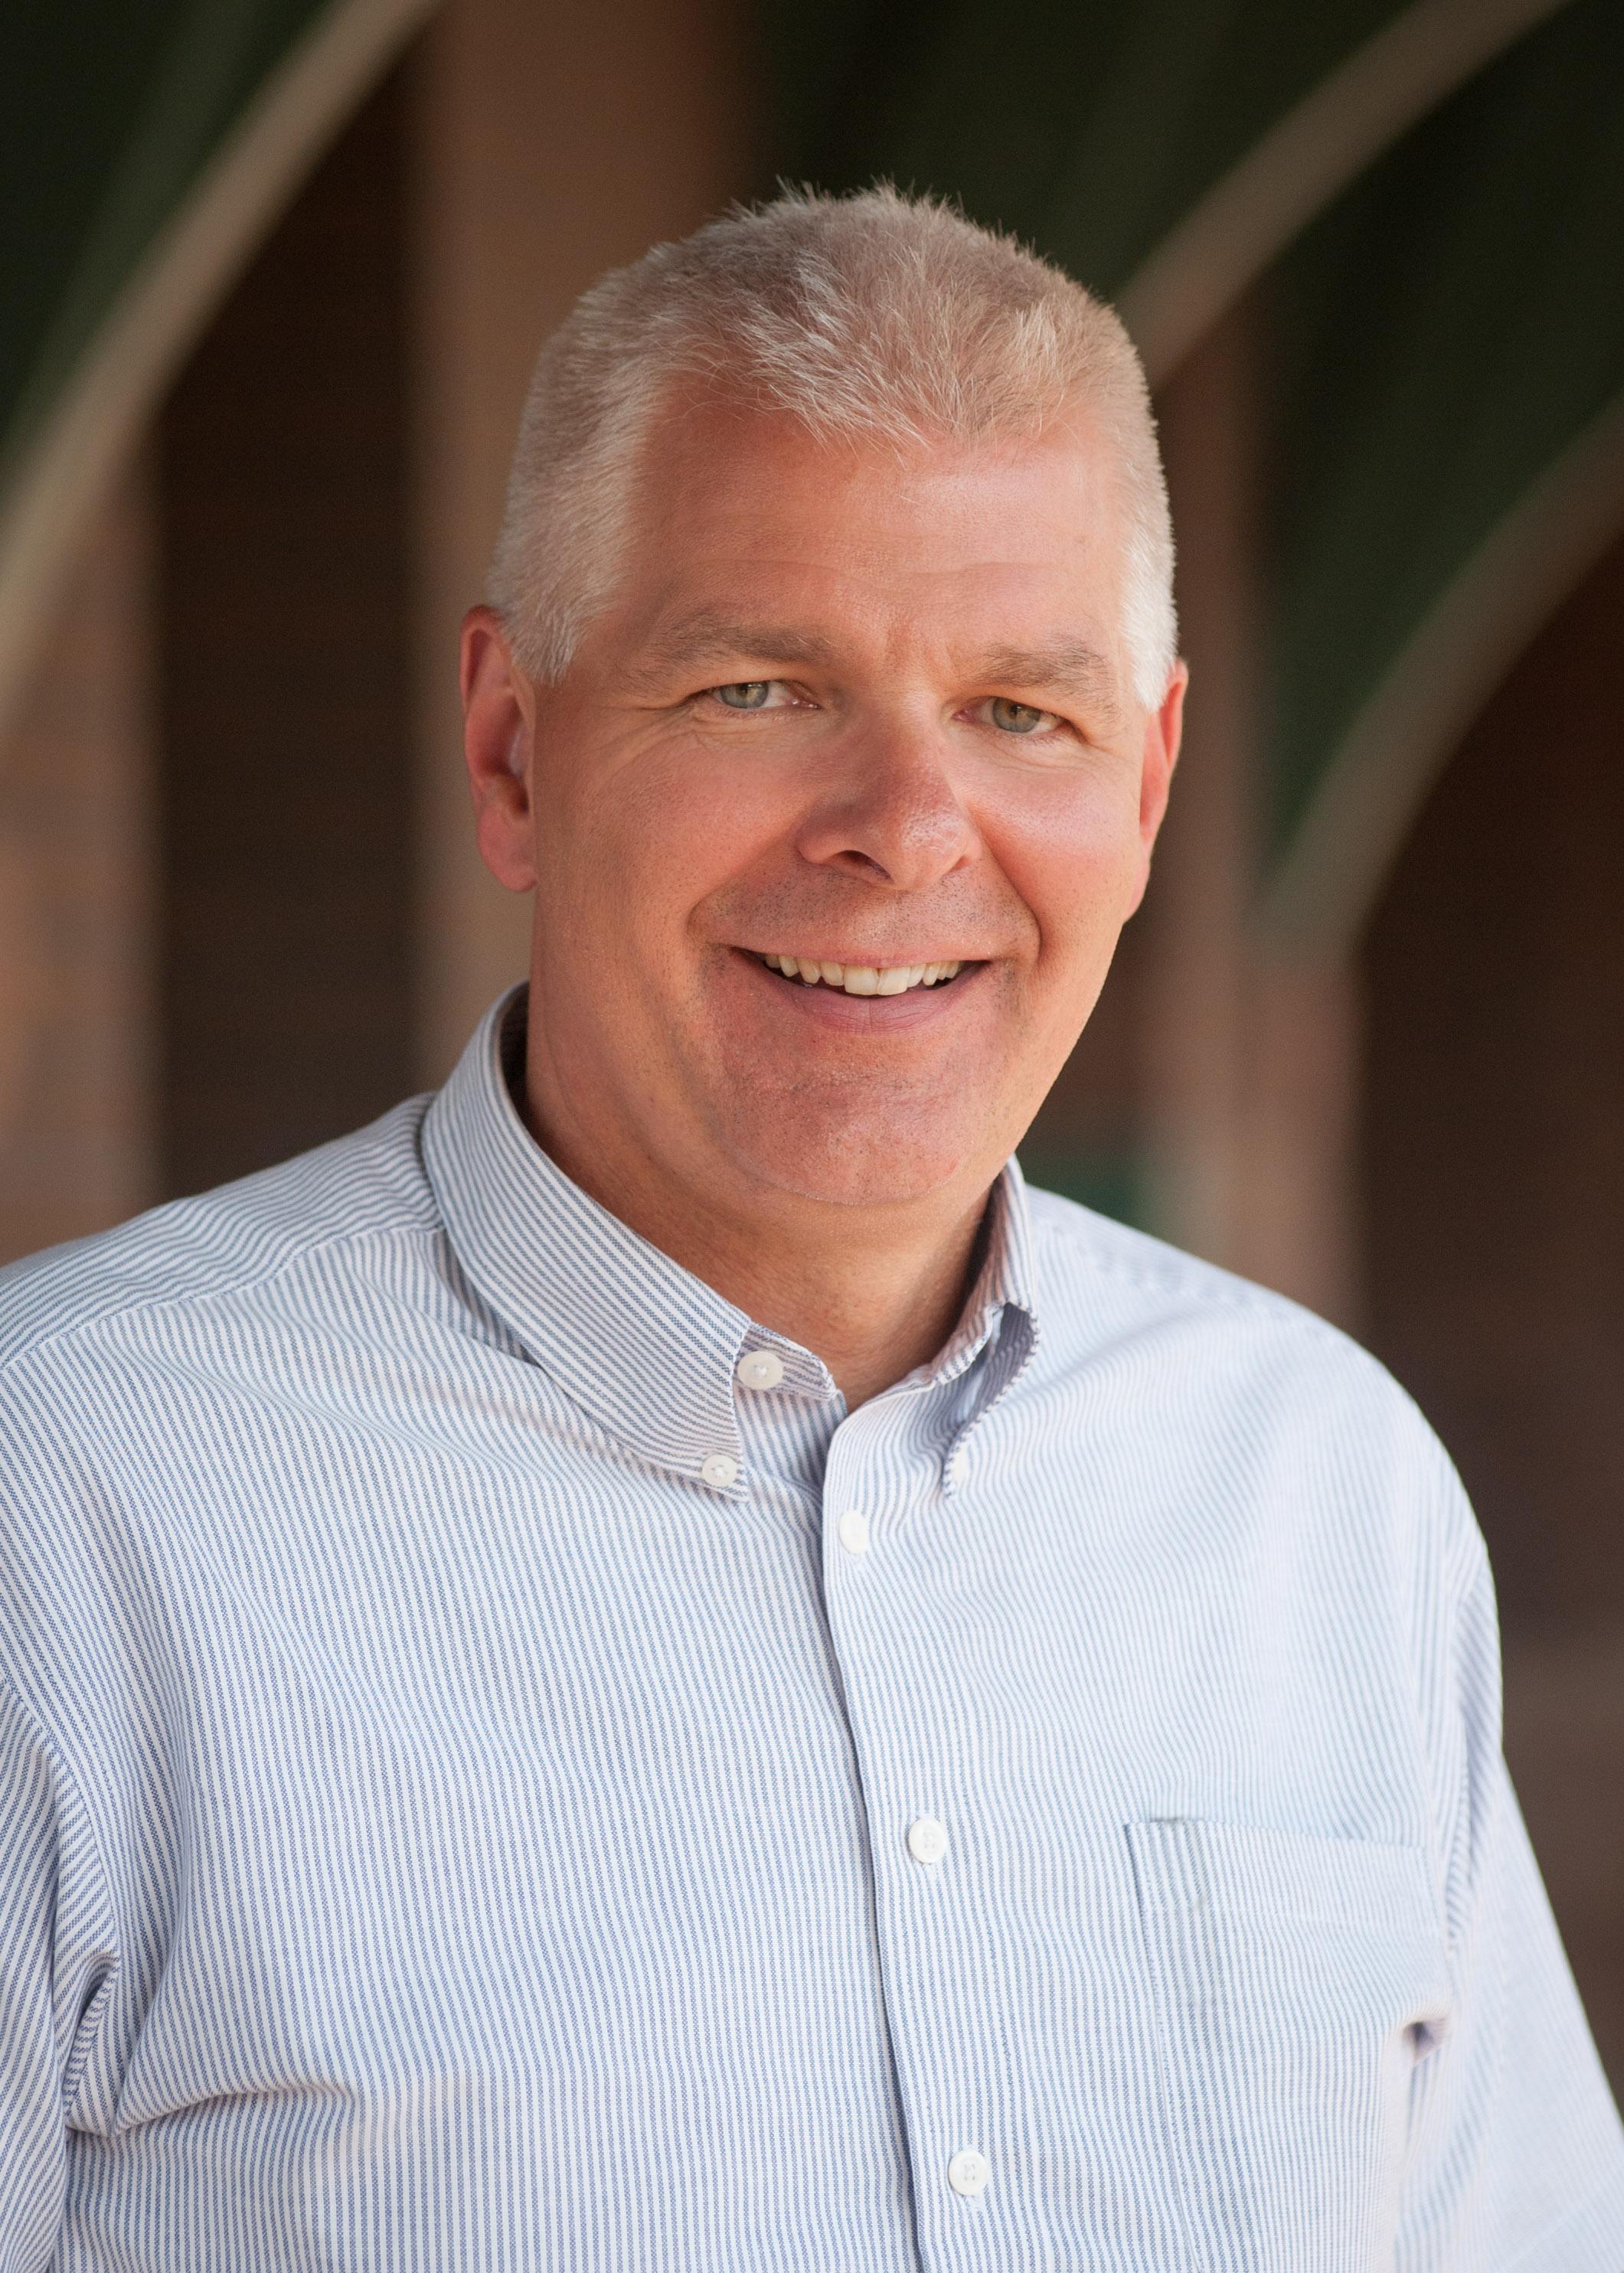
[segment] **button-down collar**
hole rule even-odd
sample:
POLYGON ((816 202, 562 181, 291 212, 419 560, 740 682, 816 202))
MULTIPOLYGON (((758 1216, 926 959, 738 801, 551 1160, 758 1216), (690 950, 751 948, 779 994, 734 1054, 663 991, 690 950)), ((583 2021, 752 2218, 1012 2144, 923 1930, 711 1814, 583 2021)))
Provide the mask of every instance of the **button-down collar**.
MULTIPOLYGON (((737 1416, 735 1365, 746 1347, 771 1347, 785 1362, 786 1387, 805 1396, 836 1393, 823 1362, 786 1337, 771 1332, 605 1209, 563 1173, 529 1133, 515 1100, 523 1083, 527 985, 519 984, 492 1006, 426 1115, 422 1136, 425 1167, 456 1258, 474 1288, 540 1365, 613 1438, 654 1463, 697 1478, 718 1456, 736 1464, 735 1494, 748 1485, 737 1416)), ((936 1357, 897 1384, 899 1390, 930 1390, 966 1376, 989 1341, 996 1345, 966 1411, 954 1409, 944 1472, 951 1489, 954 1450, 1024 1367, 1035 1342, 1032 1242, 1024 1183, 1012 1158, 992 1189, 982 1262, 958 1324, 936 1357)))

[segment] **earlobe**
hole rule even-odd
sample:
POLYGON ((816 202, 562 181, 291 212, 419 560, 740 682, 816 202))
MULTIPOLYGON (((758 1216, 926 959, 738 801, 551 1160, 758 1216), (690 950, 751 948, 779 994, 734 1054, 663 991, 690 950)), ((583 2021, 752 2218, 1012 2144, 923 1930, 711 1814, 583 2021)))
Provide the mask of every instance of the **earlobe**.
POLYGON ((535 739, 535 691, 514 656, 500 619, 488 607, 470 609, 462 625, 460 673, 464 714, 464 750, 480 854, 499 882, 512 891, 532 889, 536 881, 530 788, 535 739))
POLYGON ((1123 918, 1124 923, 1137 914, 1143 902, 1147 887, 1151 864, 1148 850, 1142 852, 1139 866, 1136 882, 1123 918))

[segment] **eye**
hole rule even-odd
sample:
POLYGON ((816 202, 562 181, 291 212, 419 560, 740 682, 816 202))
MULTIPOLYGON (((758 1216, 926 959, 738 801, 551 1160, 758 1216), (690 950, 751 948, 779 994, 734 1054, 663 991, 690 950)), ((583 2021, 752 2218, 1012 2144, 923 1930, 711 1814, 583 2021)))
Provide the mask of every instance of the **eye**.
POLYGON ((786 693, 782 681, 770 679, 728 683, 706 691, 725 707, 738 711, 753 711, 783 706, 772 699, 776 689, 786 693))
POLYGON ((990 723, 1001 731, 1013 735, 1026 736, 1054 728, 1063 723, 1056 714, 1006 698, 989 698, 980 708, 986 713, 990 723))

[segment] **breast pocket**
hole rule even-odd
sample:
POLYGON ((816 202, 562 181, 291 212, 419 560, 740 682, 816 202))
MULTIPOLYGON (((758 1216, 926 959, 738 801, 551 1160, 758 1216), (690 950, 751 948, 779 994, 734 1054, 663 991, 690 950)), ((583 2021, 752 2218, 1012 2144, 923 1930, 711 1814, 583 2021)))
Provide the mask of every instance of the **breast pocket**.
POLYGON ((1189 1819, 1141 1820, 1127 1827, 1161 2037, 1162 2086, 1169 2147, 1196 2267, 1217 2273, 1381 2273, 1392 2264, 1415 2071, 1446 2034, 1451 2002, 1444 1948, 1427 1863, 1421 1849, 1189 1819))

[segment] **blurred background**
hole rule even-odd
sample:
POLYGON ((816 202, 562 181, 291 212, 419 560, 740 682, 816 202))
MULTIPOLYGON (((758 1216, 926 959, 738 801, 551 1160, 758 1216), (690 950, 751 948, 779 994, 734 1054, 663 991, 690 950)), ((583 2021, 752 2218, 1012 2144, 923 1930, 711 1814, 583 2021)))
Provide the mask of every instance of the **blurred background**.
POLYGON ((1459 1463, 1491 1544, 1505 1637, 1507 1752, 1604 2059, 1624 2087, 1624 9, 1612 0, 69 0, 7 19, 0 86, 0 1259, 82 1234, 344 1131, 444 1076, 478 1013, 523 968, 527 906, 501 894, 474 856, 459 757, 455 632, 481 585, 522 390, 539 339, 594 275, 785 176, 841 189, 887 174, 1019 232, 1122 308, 1154 383, 1180 549, 1178 595, 1192 682, 1185 754, 1154 883, 1084 1040, 1022 1153, 1030 1174, 1304 1300, 1367 1341, 1418 1399, 1459 1463))

